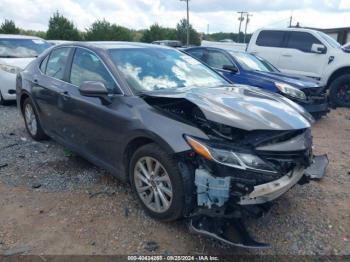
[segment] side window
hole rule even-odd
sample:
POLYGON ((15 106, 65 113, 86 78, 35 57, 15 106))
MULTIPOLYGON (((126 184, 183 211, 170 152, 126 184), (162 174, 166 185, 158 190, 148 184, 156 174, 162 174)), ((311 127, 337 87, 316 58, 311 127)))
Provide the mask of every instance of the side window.
POLYGON ((303 32, 290 32, 288 41, 287 46, 287 48, 295 49, 299 50, 303 52, 311 52, 311 48, 313 44, 322 44, 318 39, 309 33, 303 32))
POLYGON ((63 80, 64 76, 65 69, 71 48, 57 48, 59 49, 54 49, 51 53, 48 59, 45 73, 49 76, 62 80, 63 80))
POLYGON ((204 51, 203 49, 195 49, 188 51, 189 54, 198 59, 204 62, 205 62, 204 51))
POLYGON ((260 46, 271 47, 282 47, 284 35, 285 34, 284 31, 266 30, 262 31, 261 31, 258 36, 256 41, 256 45, 260 46))
POLYGON ((224 65, 232 65, 232 63, 228 57, 224 54, 218 51, 210 50, 208 52, 207 60, 207 64, 212 67, 219 69, 222 69, 224 65))
POLYGON ((40 66, 40 71, 45 74, 46 70, 47 63, 48 61, 49 55, 47 55, 41 63, 40 66))
POLYGON ((85 81, 100 81, 104 83, 107 89, 111 92, 115 92, 116 88, 115 82, 106 68, 99 58, 92 52, 81 48, 77 48, 73 59, 70 78, 70 82, 74 85, 79 86, 85 81))

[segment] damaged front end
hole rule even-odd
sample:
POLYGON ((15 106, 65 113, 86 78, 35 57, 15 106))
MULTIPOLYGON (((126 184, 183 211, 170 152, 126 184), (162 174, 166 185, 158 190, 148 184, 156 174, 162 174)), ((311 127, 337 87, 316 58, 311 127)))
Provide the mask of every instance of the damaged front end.
MULTIPOLYGON (((311 178, 312 170, 305 172, 313 164, 312 139, 310 125, 306 124, 300 127, 287 129, 286 127, 289 123, 270 115, 272 124, 267 121, 263 111, 259 112, 262 119, 259 126, 250 130, 243 129, 245 125, 241 112, 234 111, 230 116, 226 115, 228 107, 221 109, 216 108, 216 117, 220 114, 226 119, 233 118, 232 125, 227 125, 228 121, 212 121, 216 118, 212 111, 208 113, 210 106, 210 99, 205 97, 197 104, 192 95, 188 100, 182 97, 171 98, 167 97, 154 97, 150 96, 145 98, 145 101, 169 117, 196 127, 204 132, 208 138, 196 137, 190 134, 184 134, 184 138, 190 147, 191 151, 178 153, 179 161, 191 169, 193 180, 193 192, 189 193, 194 200, 188 213, 190 228, 194 232, 212 237, 232 245, 250 248, 263 248, 269 245, 257 242, 251 238, 244 226, 243 218, 247 216, 258 217, 267 212, 270 206, 270 202, 282 195, 297 183, 301 184, 308 183, 311 178), (207 103, 203 106, 203 100, 207 103)), ((319 178, 324 174, 327 163, 322 159, 323 173, 319 178)), ((255 120, 247 118, 247 122, 255 120)), ((232 101, 225 100, 229 102, 232 108, 232 101)), ((295 126, 299 123, 295 120, 295 126)), ((227 97, 223 96, 222 101, 227 97)), ((266 111, 266 115, 271 113, 266 111)), ((314 167, 313 172, 317 172, 314 167)))

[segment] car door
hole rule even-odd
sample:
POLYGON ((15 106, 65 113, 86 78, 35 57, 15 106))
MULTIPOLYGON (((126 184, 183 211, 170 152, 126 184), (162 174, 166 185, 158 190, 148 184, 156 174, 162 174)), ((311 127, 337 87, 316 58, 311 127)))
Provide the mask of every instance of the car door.
POLYGON ((43 60, 40 66, 38 74, 33 75, 32 84, 32 95, 37 104, 41 119, 42 124, 45 130, 52 136, 64 137, 64 130, 62 110, 63 102, 66 98, 67 86, 66 78, 67 68, 67 64, 73 48, 67 47, 58 47, 60 48, 53 49, 49 55, 43 60))
POLYGON ((112 75, 98 55, 92 51, 84 48, 77 47, 73 56, 68 80, 69 82, 68 99, 64 101, 66 110, 65 118, 65 122, 70 135, 67 142, 76 150, 91 159, 100 163, 104 166, 112 166, 115 161, 115 152, 121 142, 118 134, 121 121, 118 121, 118 102, 114 105, 105 105, 98 97, 87 97, 80 94, 79 90, 79 86, 86 81, 100 81, 104 83, 110 94, 116 97, 115 101, 122 97, 122 93, 112 75))
POLYGON ((249 46, 249 53, 259 56, 265 59, 271 63, 273 65, 277 67, 279 60, 281 51, 281 47, 283 47, 286 35, 286 32, 281 30, 262 30, 257 37, 254 45, 249 46))
POLYGON ((281 48, 281 53, 279 61, 277 66, 281 71, 292 74, 302 75, 315 78, 320 78, 322 74, 323 70, 327 63, 328 59, 326 53, 314 53, 310 50, 313 44, 324 44, 314 36, 311 33, 307 32, 292 31, 288 33, 286 44, 284 48, 281 48))

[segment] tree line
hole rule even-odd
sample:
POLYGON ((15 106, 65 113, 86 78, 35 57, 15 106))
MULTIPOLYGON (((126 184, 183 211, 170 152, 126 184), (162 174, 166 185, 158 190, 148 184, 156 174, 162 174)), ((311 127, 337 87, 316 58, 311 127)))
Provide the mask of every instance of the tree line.
MULTIPOLYGON (((178 22, 175 28, 163 27, 156 23, 146 29, 134 30, 115 24, 109 22, 104 19, 95 21, 84 31, 78 30, 75 24, 57 11, 50 17, 48 24, 48 30, 46 31, 25 30, 17 27, 14 21, 5 19, 5 20, 0 27, 0 33, 7 34, 20 34, 36 36, 49 40, 91 41, 138 41, 150 43, 157 40, 178 40, 186 44, 187 20, 183 19, 178 22)), ((238 34, 228 33, 219 33, 202 35, 198 32, 190 24, 190 45, 200 45, 201 38, 208 40, 218 41, 224 39, 231 39, 237 42, 238 34)), ((243 40, 243 35, 241 39, 243 40)))

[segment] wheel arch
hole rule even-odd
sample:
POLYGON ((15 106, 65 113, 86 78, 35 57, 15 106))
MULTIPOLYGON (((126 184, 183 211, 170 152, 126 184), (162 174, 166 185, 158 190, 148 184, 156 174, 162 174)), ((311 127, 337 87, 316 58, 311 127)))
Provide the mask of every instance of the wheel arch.
POLYGON ((29 93, 28 93, 24 91, 23 91, 20 96, 19 103, 19 108, 21 113, 23 114, 23 108, 24 102, 27 98, 31 98, 30 97, 29 93))
POLYGON ((346 74, 350 74, 350 66, 347 66, 339 68, 332 73, 329 78, 327 82, 327 87, 330 87, 331 83, 340 76, 346 74))
POLYGON ((162 148, 167 152, 171 153, 175 153, 174 152, 168 144, 160 138, 158 138, 148 134, 143 134, 132 138, 126 145, 123 154, 123 164, 126 176, 128 179, 129 173, 129 164, 132 156, 137 149, 147 144, 154 143, 158 145, 162 148))

